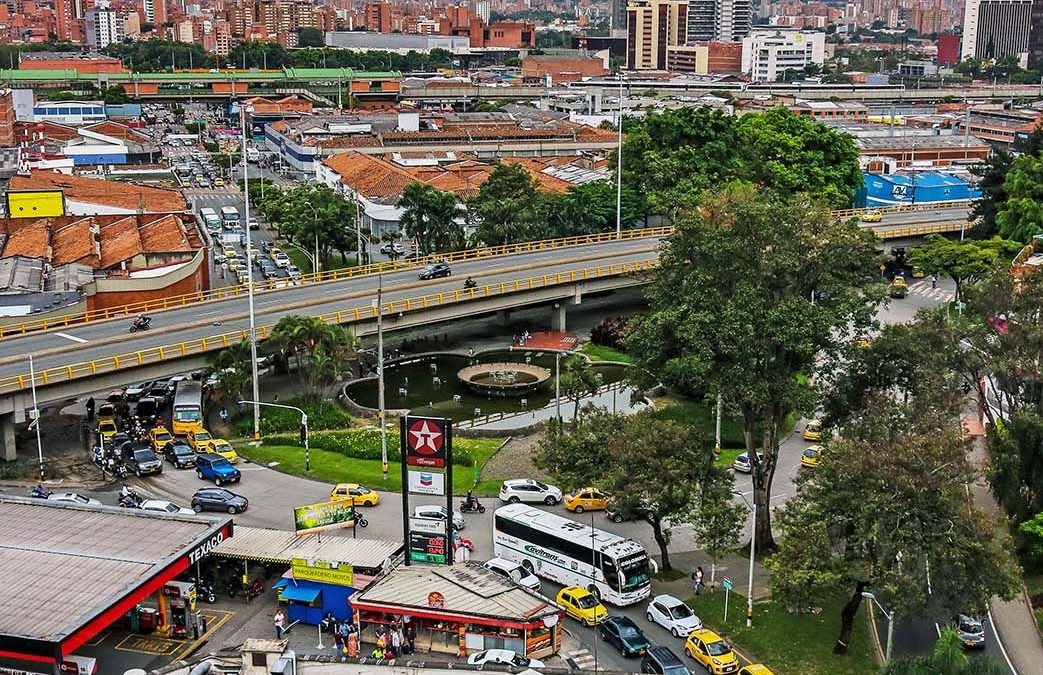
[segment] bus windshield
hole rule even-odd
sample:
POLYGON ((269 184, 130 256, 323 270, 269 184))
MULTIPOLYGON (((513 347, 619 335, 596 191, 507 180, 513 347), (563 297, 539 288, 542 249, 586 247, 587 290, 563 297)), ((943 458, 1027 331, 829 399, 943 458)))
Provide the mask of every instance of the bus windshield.
POLYGON ((190 405, 184 406, 175 406, 173 412, 173 420, 180 422, 198 422, 201 418, 201 411, 199 406, 190 405))
POLYGON ((624 590, 632 590, 650 583, 649 570, 647 555, 643 554, 641 555, 621 560, 620 564, 624 577, 624 590))

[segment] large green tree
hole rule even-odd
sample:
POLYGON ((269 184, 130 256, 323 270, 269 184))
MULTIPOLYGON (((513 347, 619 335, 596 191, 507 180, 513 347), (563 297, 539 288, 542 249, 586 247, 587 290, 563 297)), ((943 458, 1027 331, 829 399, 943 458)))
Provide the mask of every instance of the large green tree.
POLYGON ((413 181, 404 188, 397 204, 403 211, 399 221, 407 235, 417 241, 421 253, 446 252, 462 248, 464 241, 463 228, 459 220, 463 215, 459 208, 459 201, 453 193, 439 190, 429 185, 413 181))
POLYGON ((928 610, 940 616, 985 609, 991 596, 1012 597, 1021 583, 1007 533, 976 506, 966 486, 976 480, 975 472, 966 456, 967 446, 958 418, 948 406, 903 405, 885 392, 872 398, 858 415, 859 424, 846 427, 844 436, 831 442, 812 475, 798 482, 797 494, 778 514, 779 552, 769 563, 773 576, 773 592, 791 607, 806 607, 808 602, 850 593, 841 613, 834 653, 846 653, 855 616, 863 600, 862 592, 870 591, 901 619, 923 616, 928 610))
POLYGON ((977 186, 981 193, 981 198, 975 201, 969 218, 974 224, 972 232, 976 238, 990 238, 999 233, 997 218, 999 212, 1004 209, 1008 198, 1006 178, 1014 163, 1016 156, 1021 155, 1039 156, 1043 147, 1043 129, 1037 129, 1027 139, 1016 143, 1014 149, 1018 155, 1004 149, 995 149, 985 161, 971 168, 979 178, 977 186))
POLYGON ((650 308, 627 339, 627 352, 635 356, 634 378, 647 387, 660 382, 677 392, 694 398, 721 395, 726 406, 741 413, 746 450, 752 461, 758 549, 772 548, 770 496, 780 442, 790 431, 793 412, 813 412, 816 398, 808 383, 820 355, 834 353, 849 344, 845 336, 865 333, 884 290, 878 272, 874 236, 853 222, 835 222, 826 209, 803 196, 791 197, 743 184, 731 186, 678 223, 676 233, 666 241, 647 296, 650 308))
POLYGON ((317 246, 320 262, 327 268, 332 254, 337 251, 343 259, 357 248, 356 226, 357 206, 354 201, 344 199, 326 185, 299 184, 287 189, 266 189, 265 198, 257 206, 267 219, 276 225, 281 234, 313 256, 317 246))
POLYGON ((542 203, 535 180, 517 163, 500 163, 482 185, 477 195, 471 199, 468 205, 469 215, 476 224, 474 236, 476 243, 489 246, 499 245, 538 238, 543 229, 543 214, 542 203))
MULTIPOLYGON (((614 182, 602 181, 595 181, 573 187, 566 194, 546 196, 548 206, 549 234, 554 237, 564 237, 600 233, 614 230, 616 226, 616 186, 614 182)), ((642 223, 642 201, 625 185, 621 195, 620 225, 623 230, 642 223)))
POLYGON ((970 240, 958 241, 939 235, 929 235, 923 244, 909 252, 908 261, 926 273, 951 278, 956 286, 957 299, 964 299, 964 289, 967 284, 972 284, 982 279, 999 266, 1009 266, 1009 262, 1022 246, 1018 243, 996 237, 986 240, 970 240))
POLYGON ((999 236, 1024 244, 1029 242, 1033 236, 1043 232, 1043 155, 1024 154, 1014 159, 1005 179, 1004 189, 1006 193, 1006 200, 996 215, 999 236))
POLYGON ((628 416, 612 415, 602 410, 592 410, 566 431, 553 424, 542 438, 534 458, 538 466, 554 474, 566 490, 594 486, 612 495, 614 505, 625 513, 640 512, 650 526, 660 550, 663 570, 671 569, 669 550, 672 523, 682 522, 701 502, 730 501, 731 475, 715 467, 713 454, 707 442, 692 427, 661 419, 648 412, 628 416))

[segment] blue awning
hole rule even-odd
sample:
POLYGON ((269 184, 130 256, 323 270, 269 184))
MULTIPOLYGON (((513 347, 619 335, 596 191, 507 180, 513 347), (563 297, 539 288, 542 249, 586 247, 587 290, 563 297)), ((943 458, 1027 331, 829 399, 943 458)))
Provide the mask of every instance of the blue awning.
POLYGON ((281 578, 273 585, 273 589, 277 590, 283 588, 289 584, 290 580, 286 578, 281 578))
POLYGON ((315 588, 306 588, 287 584, 283 589, 280 596, 282 600, 296 601, 306 603, 312 603, 317 599, 322 590, 315 588))

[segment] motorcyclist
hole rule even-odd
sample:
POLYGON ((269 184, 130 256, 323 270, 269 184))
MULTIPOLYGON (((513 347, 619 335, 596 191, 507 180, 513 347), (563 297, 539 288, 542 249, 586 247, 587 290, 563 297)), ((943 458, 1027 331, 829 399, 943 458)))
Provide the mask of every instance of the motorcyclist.
POLYGON ((477 499, 474 496, 472 490, 469 490, 466 496, 465 506, 469 510, 476 510, 478 505, 477 499))
POLYGON ((129 487, 125 482, 121 487, 120 494, 120 500, 129 499, 135 499, 137 495, 133 488, 129 487))
POLYGON ((47 498, 47 493, 42 487, 42 485, 38 485, 34 487, 31 493, 31 497, 42 498, 47 498))
POLYGON ((226 407, 222 407, 219 411, 219 417, 222 423, 226 423, 228 421, 229 415, 228 411, 226 407))
POLYGON ((469 275, 464 282, 465 288, 472 288, 477 286, 477 282, 469 275))

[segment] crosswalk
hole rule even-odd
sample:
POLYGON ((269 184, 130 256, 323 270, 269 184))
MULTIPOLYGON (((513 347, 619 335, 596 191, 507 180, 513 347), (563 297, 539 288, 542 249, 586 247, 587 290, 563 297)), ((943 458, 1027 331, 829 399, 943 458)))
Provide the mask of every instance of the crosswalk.
POLYGON ((953 300, 954 292, 952 288, 939 286, 933 288, 930 279, 925 279, 909 285, 909 293, 920 296, 939 303, 953 300))
POLYGON ((567 660, 571 662, 575 670, 594 670, 596 661, 590 651, 586 648, 568 652, 567 656, 567 660))

